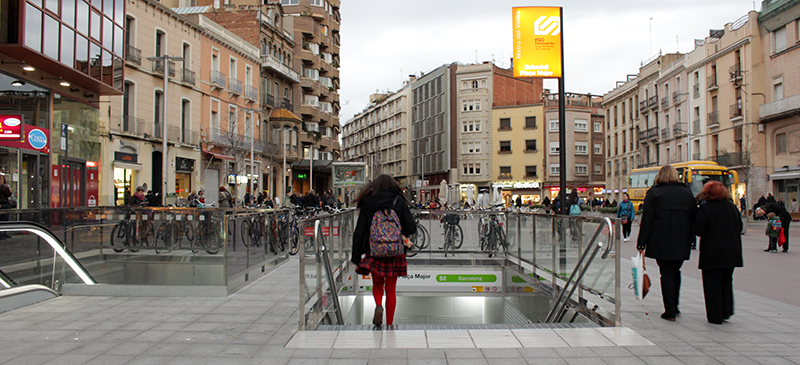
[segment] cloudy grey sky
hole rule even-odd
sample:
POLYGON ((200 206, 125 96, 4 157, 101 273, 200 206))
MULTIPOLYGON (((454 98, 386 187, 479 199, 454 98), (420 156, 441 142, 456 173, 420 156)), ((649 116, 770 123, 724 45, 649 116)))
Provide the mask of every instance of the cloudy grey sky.
MULTIPOLYGON (((708 36, 709 29, 722 29, 725 23, 733 22, 751 10, 761 8, 761 3, 748 0, 673 0, 667 1, 635 0, 573 0, 547 3, 500 0, 467 0, 455 1, 433 0, 342 0, 340 96, 342 108, 340 116, 342 125, 367 106, 369 95, 379 90, 383 92, 398 90, 408 75, 432 70, 443 64, 453 62, 470 63, 494 60, 499 66, 508 67, 512 49, 511 28, 511 7, 516 6, 564 6, 565 83, 568 92, 604 94, 613 88, 617 80, 624 80, 626 74, 637 74, 640 62, 659 52, 692 51, 695 40, 708 36)), ((545 80, 545 87, 556 91, 557 80, 545 80)))

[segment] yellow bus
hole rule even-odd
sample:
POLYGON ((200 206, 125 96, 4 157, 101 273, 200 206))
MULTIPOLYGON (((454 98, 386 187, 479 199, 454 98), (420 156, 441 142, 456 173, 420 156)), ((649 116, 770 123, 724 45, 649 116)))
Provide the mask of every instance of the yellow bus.
MULTIPOLYGON (((739 182, 737 172, 720 165, 712 161, 690 161, 686 162, 671 164, 678 172, 679 178, 691 191, 694 196, 697 196, 706 182, 713 180, 719 181, 728 188, 734 202, 738 205, 738 198, 735 193, 739 182)), ((628 193, 631 201, 638 212, 644 200, 647 191, 654 183, 655 178, 661 166, 643 168, 632 169, 629 179, 628 193)))

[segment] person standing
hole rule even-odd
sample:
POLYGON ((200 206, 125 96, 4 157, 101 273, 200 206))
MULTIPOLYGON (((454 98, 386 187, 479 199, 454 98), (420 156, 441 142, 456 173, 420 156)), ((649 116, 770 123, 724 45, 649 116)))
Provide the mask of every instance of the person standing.
POLYGON ((784 207, 777 203, 773 202, 768 204, 764 207, 756 210, 756 215, 760 217, 765 215, 768 213, 773 213, 780 217, 782 227, 785 241, 783 247, 783 253, 788 252, 789 246, 789 226, 792 221, 791 215, 784 207))
POLYGON ((371 257, 370 252, 370 230, 373 217, 376 211, 386 209, 392 209, 399 219, 401 234, 406 237, 413 235, 416 231, 416 224, 405 197, 401 193, 401 189, 397 182, 389 175, 382 174, 363 187, 356 201, 360 211, 353 235, 353 241, 351 262, 357 266, 356 272, 363 275, 370 274, 373 282, 373 294, 376 305, 373 321, 374 325, 381 325, 384 311, 382 295, 386 294, 386 325, 392 325, 396 306, 396 284, 398 277, 407 275, 407 263, 405 254, 392 257, 371 257))
POLYGON ((791 212, 796 212, 800 211, 800 204, 798 204, 798 202, 796 198, 792 198, 792 202, 790 206, 791 212))
POLYGON ((684 261, 688 260, 690 256, 692 237, 692 223, 696 217, 697 209, 696 201, 689 189, 679 181, 678 172, 670 165, 663 165, 655 177, 655 185, 647 191, 644 201, 644 209, 640 223, 640 229, 636 248, 646 256, 656 260, 660 270, 660 279, 665 312, 660 316, 664 319, 673 321, 680 312, 678 308, 681 279, 680 269, 684 261))
POLYGON ((230 208, 234 207, 233 199, 231 194, 225 186, 220 186, 219 189, 219 207, 222 208, 230 208))
MULTIPOLYGON (((3 210, 17 208, 11 202, 12 193, 9 186, 6 181, 5 175, 0 172, 0 206, 3 210)), ((0 221, 9 221, 9 214, 0 214, 0 221)), ((3 231, 0 235, 0 239, 6 239, 12 237, 7 233, 3 231)))
POLYGON ((699 207, 693 227, 694 233, 700 237, 699 254, 699 268, 702 272, 703 289, 706 307, 707 321, 714 324, 721 324, 733 315, 733 276, 734 268, 743 266, 741 234, 743 226, 739 211, 733 203, 727 190, 719 181, 710 181, 705 184, 700 194, 704 203, 699 207))
POLYGON ((623 241, 630 241, 629 237, 631 233, 632 222, 633 222, 635 215, 635 209, 631 201, 630 202, 628 193, 623 193, 623 201, 619 205, 617 213, 617 218, 622 218, 622 223, 623 241))

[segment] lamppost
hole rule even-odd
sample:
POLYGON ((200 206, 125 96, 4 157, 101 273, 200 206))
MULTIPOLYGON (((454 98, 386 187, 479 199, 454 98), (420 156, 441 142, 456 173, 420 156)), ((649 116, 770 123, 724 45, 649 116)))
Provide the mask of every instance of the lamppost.
MULTIPOLYGON (((251 159, 250 168, 250 174, 249 183, 250 186, 251 202, 254 198, 254 176, 254 167, 255 163, 254 156, 254 137, 255 133, 254 128, 254 120, 251 116, 250 121, 250 135, 249 137, 251 141, 250 144, 250 161, 251 159)), ((248 108, 243 108, 242 111, 247 112, 254 112, 258 113, 260 120, 260 114, 263 110, 262 109, 248 108)))
POLYGON ((424 192, 424 166, 424 153, 427 152, 428 148, 429 141, 429 137, 425 137, 424 139, 425 143, 425 149, 424 149, 422 154, 420 157, 421 163, 420 161, 421 167, 421 179, 420 198, 420 202, 425 201, 423 200, 424 192))
POLYGON ((183 57, 171 56, 165 54, 155 57, 148 57, 148 60, 155 62, 162 61, 163 83, 163 94, 164 100, 163 104, 162 137, 162 147, 163 151, 162 156, 162 181, 163 179, 161 194, 162 203, 164 203, 168 185, 168 179, 167 175, 168 169, 168 139, 167 116, 168 85, 169 75, 168 76, 169 68, 168 61, 183 61, 183 57))

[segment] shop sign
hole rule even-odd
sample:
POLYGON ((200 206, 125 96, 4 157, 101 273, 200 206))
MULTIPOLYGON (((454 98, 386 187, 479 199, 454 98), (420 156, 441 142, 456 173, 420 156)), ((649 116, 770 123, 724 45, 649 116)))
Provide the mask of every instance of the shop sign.
POLYGON ((90 207, 94 207, 98 205, 97 198, 99 195, 99 185, 98 178, 99 172, 96 170, 92 170, 88 169, 86 170, 87 192, 86 204, 90 207))
POLYGON ((514 77, 562 78, 562 49, 561 28, 562 20, 560 7, 512 7, 513 35, 513 71, 514 77))
POLYGON ((189 173, 193 172, 194 168, 194 161, 193 159, 189 159, 178 157, 176 157, 176 171, 185 173, 189 173))
POLYGON ((22 139, 22 121, 21 123, 22 115, 0 115, 0 139, 5 140, 16 140, 18 141, 22 139))
POLYGON ((128 163, 138 163, 138 154, 128 153, 121 152, 115 151, 115 161, 118 161, 128 163))
POLYGON ((9 147, 20 148, 39 151, 45 153, 50 153, 49 140, 48 136, 50 135, 49 129, 41 128, 29 125, 24 125, 23 132, 23 139, 10 139, 0 138, 0 145, 9 147))

